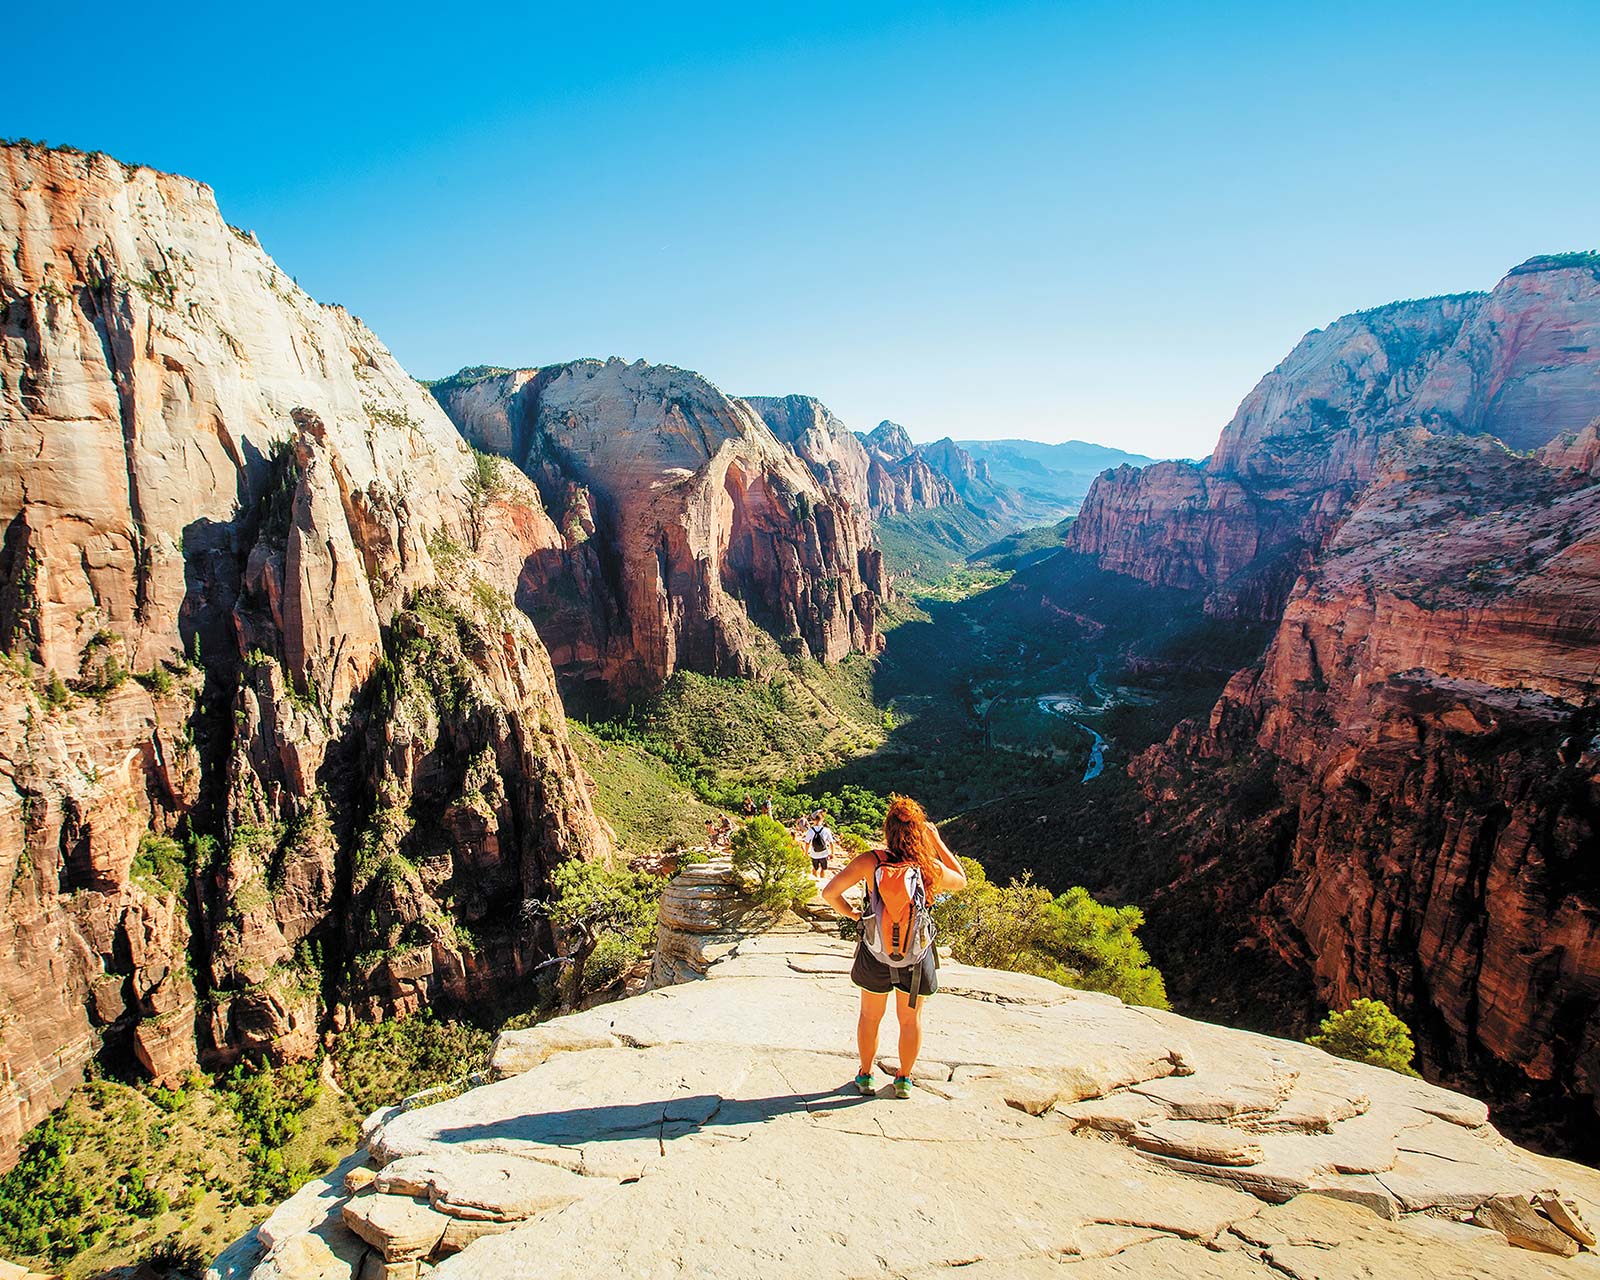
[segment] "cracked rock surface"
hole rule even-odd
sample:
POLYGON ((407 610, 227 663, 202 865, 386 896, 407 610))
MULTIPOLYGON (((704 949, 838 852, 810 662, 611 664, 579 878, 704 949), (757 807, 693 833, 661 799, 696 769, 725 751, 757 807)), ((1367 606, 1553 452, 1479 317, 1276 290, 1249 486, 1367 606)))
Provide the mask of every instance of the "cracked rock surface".
POLYGON ((1188 1277, 1600 1276, 1600 1263, 1547 1215, 1505 1233, 1506 1205, 1535 1207, 1560 1195, 1564 1214, 1582 1216, 1600 1205, 1600 1174, 1521 1150, 1496 1133, 1480 1103, 1416 1080, 1332 1058, 1304 1045, 1205 1024, 1020 975, 945 963, 928 1015, 913 1100, 855 1094, 850 943, 804 927, 724 940, 699 979, 503 1035, 495 1053, 501 1079, 429 1107, 381 1112, 367 1123, 364 1152, 299 1193, 216 1264, 218 1277, 441 1277, 656 1275, 932 1276, 958 1267, 964 1277, 1184 1275, 1188 1277), (1572 1241, 1572 1258, 1526 1247, 1531 1222, 1572 1241), (366 1160, 378 1176, 348 1176, 366 1160))

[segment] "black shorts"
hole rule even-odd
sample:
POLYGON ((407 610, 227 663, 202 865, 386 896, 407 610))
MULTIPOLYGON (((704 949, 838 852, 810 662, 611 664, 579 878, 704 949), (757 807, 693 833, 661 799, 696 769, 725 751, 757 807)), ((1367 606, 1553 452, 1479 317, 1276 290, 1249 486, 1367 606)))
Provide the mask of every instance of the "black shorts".
POLYGON ((829 865, 829 859, 828 855, 813 855, 811 859, 813 872, 826 871, 829 865))
MULTIPOLYGON (((858 941, 850 976, 853 983, 864 990, 879 994, 886 994, 896 987, 910 994, 914 966, 894 969, 880 961, 865 945, 858 941)), ((937 992, 937 948, 930 945, 920 964, 922 973, 917 998, 937 992)))

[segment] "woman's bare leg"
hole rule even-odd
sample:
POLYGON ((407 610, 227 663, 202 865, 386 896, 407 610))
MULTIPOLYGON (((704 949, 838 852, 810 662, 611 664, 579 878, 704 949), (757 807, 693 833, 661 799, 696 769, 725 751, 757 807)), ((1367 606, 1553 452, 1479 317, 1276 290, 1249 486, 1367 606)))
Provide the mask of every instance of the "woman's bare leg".
POLYGON ((898 1074, 903 1077, 910 1077, 920 1050, 922 1034, 920 1023, 921 1004, 914 1008, 910 1007, 908 993, 896 987, 896 1011, 899 1027, 898 1043, 900 1066, 898 1074))
POLYGON ((879 1027, 887 1006, 887 993, 876 993, 862 990, 857 1032, 860 1074, 867 1075, 872 1074, 877 1048, 879 1027))

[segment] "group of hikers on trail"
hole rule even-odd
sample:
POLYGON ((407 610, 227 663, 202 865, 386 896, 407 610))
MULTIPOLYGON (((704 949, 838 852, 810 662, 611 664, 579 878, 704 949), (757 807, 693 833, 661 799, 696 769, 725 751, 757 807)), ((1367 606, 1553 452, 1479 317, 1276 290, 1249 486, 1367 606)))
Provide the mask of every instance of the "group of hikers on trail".
MULTIPOLYGON (((809 854, 811 861, 811 876, 817 880, 826 877, 832 855, 842 847, 839 839, 828 824, 827 814, 820 808, 798 818, 790 828, 790 834, 809 854)), ((734 829, 733 820, 728 814, 706 820, 708 848, 712 850, 726 848, 730 845, 734 829)), ((760 813, 776 821, 775 802, 770 795, 758 807, 752 796, 745 794, 741 806, 742 815, 748 820, 760 813)))
MULTIPOLYGON (((922 1044, 921 998, 936 993, 938 962, 932 907, 936 895, 962 890, 968 881, 959 861, 947 846, 919 803, 905 796, 894 796, 885 814, 882 844, 859 853, 820 887, 821 898, 838 913, 860 924, 850 977, 861 993, 857 1025, 858 1073, 853 1083, 863 1096, 876 1093, 874 1070, 880 1026, 893 991, 898 1028, 898 1067, 892 1086, 894 1098, 910 1098, 912 1073, 922 1044), (859 906, 846 894, 862 885, 859 906)), ((810 855, 812 878, 827 878, 832 854, 842 846, 828 822, 828 815, 819 807, 795 821, 790 833, 810 855)), ((712 849, 728 847, 735 829, 731 816, 707 819, 708 843, 712 849)), ((747 794, 741 807, 746 818, 754 817, 759 809, 747 794)), ((759 811, 775 818, 773 798, 768 797, 759 811)))

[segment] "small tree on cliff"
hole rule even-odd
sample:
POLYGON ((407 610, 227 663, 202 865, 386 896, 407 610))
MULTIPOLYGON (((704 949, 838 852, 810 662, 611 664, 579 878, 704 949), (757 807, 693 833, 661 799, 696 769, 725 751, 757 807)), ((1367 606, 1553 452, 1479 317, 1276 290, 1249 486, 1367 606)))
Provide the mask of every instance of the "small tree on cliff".
POLYGON ((568 1000, 575 1005, 591 992, 612 984, 644 953, 655 931, 661 884, 657 877, 575 859, 561 863, 552 876, 553 900, 527 903, 525 911, 546 916, 568 945, 568 1000), (598 976, 587 973, 591 959, 599 954, 607 960, 598 976))
POLYGON ((495 456, 473 446, 472 451, 472 465, 466 477, 465 488, 468 504, 467 518, 469 542, 473 551, 478 551, 486 529, 487 514, 492 501, 508 486, 500 472, 500 461, 495 456))
POLYGON ((1385 1068, 1411 1076, 1419 1075, 1412 1065, 1415 1052, 1414 1042, 1409 1028, 1383 1001, 1359 997, 1345 1010, 1329 1013, 1320 1024, 1318 1032, 1308 1038, 1308 1043, 1336 1056, 1385 1068))
POLYGON ((809 898, 815 886, 808 873, 809 864, 804 851, 785 828, 773 819, 762 815, 749 820, 733 837, 730 845, 732 867, 741 874, 753 876, 756 880, 750 895, 762 906, 775 911, 809 898))

